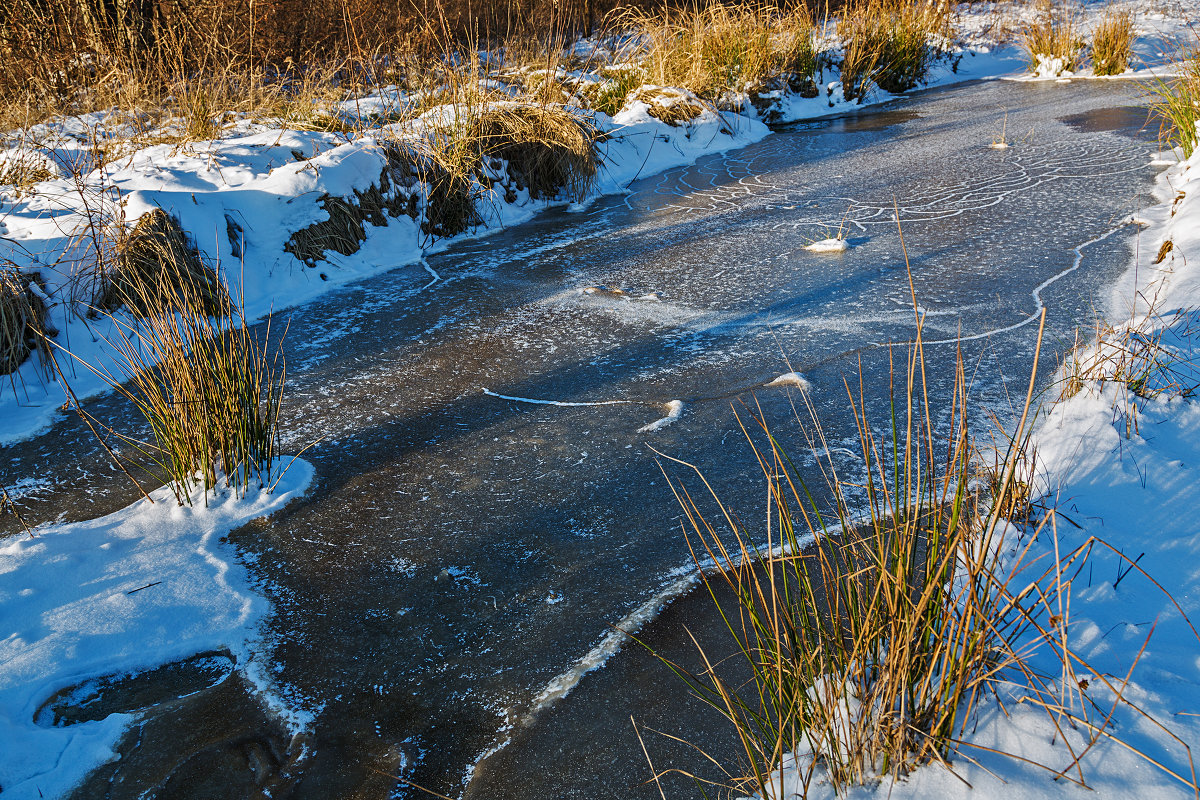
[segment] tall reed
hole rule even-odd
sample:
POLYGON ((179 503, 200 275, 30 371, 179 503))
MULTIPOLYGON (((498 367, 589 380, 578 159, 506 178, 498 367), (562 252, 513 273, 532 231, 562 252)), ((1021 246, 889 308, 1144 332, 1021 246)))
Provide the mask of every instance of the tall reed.
MULTIPOLYGON (((745 766, 736 790, 781 798, 781 764, 795 767, 787 781, 807 786, 821 775, 839 792, 888 774, 903 775, 921 763, 949 759, 981 696, 1018 654, 1013 640, 1024 624, 1005 588, 1012 568, 1003 555, 1017 544, 998 513, 1016 480, 1014 466, 1027 436, 1020 428, 1000 466, 996 497, 980 495, 968 428, 966 381, 960 360, 946 406, 930 404, 923 350, 918 340, 898 377, 893 363, 893 399, 882 434, 868 412, 864 378, 847 391, 858 434, 861 469, 850 479, 829 460, 821 462, 825 503, 758 413, 745 430, 768 487, 772 508, 763 548, 727 508, 719 507, 730 528, 721 533, 679 481, 675 481, 676 496, 686 512, 690 544, 699 561, 711 560, 717 568, 704 580, 736 644, 738 658, 754 674, 750 692, 738 690, 713 666, 700 675, 684 675, 693 691, 733 723, 744 750, 745 766), (737 606, 721 604, 718 586, 732 591, 737 606), (852 497, 845 487, 861 487, 852 497)), ((810 404, 807 444, 818 452, 829 450, 810 404)))
POLYGON ((1039 4, 1039 17, 1035 23, 1025 28, 1020 35, 1021 46, 1025 50, 1031 71, 1046 75, 1054 75, 1076 70, 1079 66, 1084 43, 1079 35, 1077 19, 1071 10, 1055 5, 1054 0, 1042 0, 1039 4))
POLYGON ((1090 51, 1094 74, 1104 76, 1121 74, 1127 70, 1132 56, 1132 46, 1135 36, 1132 14, 1127 10, 1108 9, 1093 33, 1090 51))
POLYGON ((749 529, 692 465, 669 459, 696 472, 717 509, 715 517, 677 475, 667 474, 682 509, 690 548, 735 648, 736 679, 723 660, 701 650, 704 667, 698 674, 670 665, 698 697, 730 721, 743 754, 739 768, 726 770, 731 791, 773 800, 805 795, 820 782, 844 797, 852 787, 906 774, 930 761, 948 768, 974 746, 970 734, 983 701, 1000 696, 1045 712, 1067 755, 1067 767, 1045 767, 1060 777, 1086 787, 1082 759, 1100 740, 1116 738, 1108 727, 1119 707, 1147 720, 1183 746, 1188 767, 1181 772, 1145 754, 1146 761, 1200 795, 1188 746, 1128 697, 1127 683, 1090 664, 1072 645, 1070 630, 1071 581, 1095 550, 1108 550, 1134 569, 1137 564, 1095 536, 1071 548, 1060 546, 1054 510, 1031 522, 1029 431, 1036 375, 1035 367, 1018 423, 985 465, 969 431, 967 382, 960 354, 949 396, 939 401, 931 392, 918 317, 916 339, 899 368, 891 361, 891 403, 881 420, 868 411, 867 381, 861 373, 846 390, 858 437, 857 465, 851 476, 835 465, 813 405, 804 394, 806 450, 818 454, 819 486, 810 483, 756 408, 742 424, 771 499, 765 536, 749 529), (1083 695, 1091 681, 1100 681, 1113 700, 1107 710, 1083 695))
POLYGON ((841 81, 846 99, 862 99, 873 84, 890 93, 900 93, 913 88, 925 77, 936 53, 935 40, 949 33, 949 5, 938 0, 907 2, 903 0, 860 0, 845 5, 837 23, 837 32, 842 42, 841 81))

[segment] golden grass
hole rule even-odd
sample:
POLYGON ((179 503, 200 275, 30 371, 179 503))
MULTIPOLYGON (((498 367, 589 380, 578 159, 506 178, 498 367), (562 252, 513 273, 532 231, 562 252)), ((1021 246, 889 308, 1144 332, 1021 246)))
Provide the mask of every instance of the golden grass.
POLYGON ((1040 64, 1044 67, 1048 60, 1056 60, 1059 73, 1078 69, 1084 44, 1079 34, 1078 25, 1073 12, 1065 8, 1055 6, 1053 0, 1040 0, 1040 17, 1036 23, 1025 28, 1020 35, 1021 46, 1025 50, 1031 71, 1036 71, 1040 64))
POLYGON ((627 98, 626 102, 640 101, 645 104, 649 115, 669 125, 676 126, 692 121, 704 112, 704 104, 695 95, 682 90, 647 85, 640 87, 627 98))
POLYGON ((900 93, 915 87, 925 75, 936 52, 934 39, 949 34, 949 5, 935 0, 908 3, 903 0, 859 0, 845 5, 837 23, 837 29, 843 48, 841 75, 844 96, 848 99, 862 99, 873 84, 891 93, 900 93))
POLYGON ((1147 87, 1155 97, 1150 109, 1160 123, 1160 139, 1169 146, 1181 148, 1185 157, 1190 157, 1197 147, 1198 139, 1197 125, 1200 121, 1200 47, 1195 45, 1177 51, 1174 61, 1175 76, 1170 78, 1157 78, 1147 87))
POLYGON ((429 188, 424 206, 423 232, 435 236, 450 236, 478 222, 474 202, 493 186, 488 174, 494 173, 493 165, 505 163, 510 188, 528 191, 531 198, 581 200, 589 191, 597 172, 599 155, 596 146, 596 132, 591 120, 557 104, 534 104, 491 100, 467 94, 445 108, 437 118, 426 117, 427 131, 411 150, 415 172, 429 188))
POLYGON ((1126 10, 1108 9, 1093 33, 1090 52, 1094 73, 1098 75, 1117 75, 1125 72, 1128 68, 1131 57, 1134 37, 1133 18, 1131 13, 1126 10))
POLYGON ((615 16, 610 24, 614 29, 638 31, 642 38, 641 65, 650 84, 683 87, 710 101, 720 100, 726 93, 744 91, 770 78, 793 74, 811 76, 817 72, 817 55, 814 43, 814 23, 807 6, 796 4, 781 10, 772 5, 751 3, 745 4, 716 3, 704 6, 669 7, 657 13, 629 9, 615 16))

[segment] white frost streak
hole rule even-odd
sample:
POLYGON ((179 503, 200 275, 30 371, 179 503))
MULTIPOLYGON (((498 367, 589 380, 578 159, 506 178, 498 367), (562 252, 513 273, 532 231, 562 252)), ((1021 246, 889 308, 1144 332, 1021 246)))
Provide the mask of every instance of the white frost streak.
POLYGON ((586 407, 625 404, 631 404, 635 401, 621 400, 578 402, 537 399, 505 395, 493 392, 486 387, 482 389, 483 394, 500 399, 531 404, 567 407, 586 407))

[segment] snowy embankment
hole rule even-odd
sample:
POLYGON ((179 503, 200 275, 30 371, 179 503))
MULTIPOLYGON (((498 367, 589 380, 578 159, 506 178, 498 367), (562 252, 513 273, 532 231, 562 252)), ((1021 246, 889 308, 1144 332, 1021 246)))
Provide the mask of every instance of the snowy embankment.
MULTIPOLYGON (((534 197, 502 160, 486 158, 471 187, 476 220, 461 232, 430 231, 421 224, 430 188, 396 153, 429 135, 451 108, 441 105, 414 119, 367 128, 364 134, 294 130, 246 120, 233 121, 215 140, 138 146, 147 134, 130 129, 120 115, 93 114, 35 126, 0 148, 0 165, 22 164, 54 177, 23 187, 0 188, 0 264, 36 277, 30 291, 43 298, 53 339, 76 358, 58 355, 75 395, 81 399, 106 391, 106 383, 78 362, 117 374, 113 360, 114 327, 104 316, 89 313, 104 282, 96 262, 113 259, 119 247, 113 232, 132 229, 145 213, 160 208, 177 221, 207 263, 219 266, 250 321, 305 302, 341 284, 421 261, 455 242, 524 222, 550 206, 568 204, 568 198, 534 197)), ((864 100, 847 102, 832 69, 818 97, 804 98, 784 90, 727 99, 736 110, 716 111, 685 90, 641 87, 615 116, 573 109, 599 133, 599 171, 587 197, 569 206, 576 211, 598 196, 623 193, 632 181, 757 141, 771 132, 763 121, 786 122, 843 112, 892 98, 877 88, 864 100), (676 103, 699 112, 691 119, 665 121, 663 111, 676 103)), ((0 395, 0 445, 35 435, 60 416, 65 393, 51 370, 37 357, 28 358, 0 395)), ((979 42, 947 48, 935 61, 923 87, 1015 72, 1023 64, 1015 46, 998 49, 979 42)), ((349 123, 380 109, 403 108, 414 100, 394 88, 332 108, 335 118, 349 123)), ((415 287, 430 287, 441 278, 430 271, 415 287)))
POLYGON ((118 512, 87 522, 40 526, 27 535, 0 541, 0 605, 4 610, 5 639, 0 640, 0 791, 7 800, 50 798, 64 795, 94 768, 116 757, 113 749, 126 727, 136 720, 137 707, 89 721, 59 720, 58 704, 84 707, 94 699, 88 681, 145 670, 202 653, 219 652, 216 660, 241 670, 285 721, 297 728, 305 723, 282 703, 273 701, 268 669, 253 660, 251 647, 268 606, 251 584, 247 570, 223 536, 250 520, 277 511, 304 493, 314 474, 308 462, 279 459, 273 469, 286 471, 273 491, 257 491, 236 499, 227 490, 192 498, 193 506, 180 506, 166 487, 118 512))

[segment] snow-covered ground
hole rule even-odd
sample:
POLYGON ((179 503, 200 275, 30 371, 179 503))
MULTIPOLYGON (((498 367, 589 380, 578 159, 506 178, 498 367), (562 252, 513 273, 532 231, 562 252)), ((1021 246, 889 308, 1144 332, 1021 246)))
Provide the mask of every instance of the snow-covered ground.
POLYGON ((40 525, 29 534, 0 541, 0 786, 6 799, 53 798, 66 793, 95 767, 115 757, 112 748, 136 715, 118 712, 99 720, 57 725, 52 711, 42 706, 65 690, 80 687, 67 701, 89 703, 88 680, 146 670, 205 652, 225 651, 286 722, 299 727, 306 721, 281 702, 273 702, 269 668, 254 660, 252 644, 260 634, 258 626, 268 608, 230 544, 220 539, 249 520, 275 512, 305 492, 313 476, 312 466, 301 460, 279 459, 274 474, 283 474, 273 491, 251 492, 239 499, 226 490, 193 499, 193 506, 179 506, 172 491, 164 487, 121 511, 88 522, 40 525))
MULTIPOLYGON (((221 264, 250 319, 309 300, 335 286, 421 260, 455 239, 431 239, 404 213, 383 227, 367 226, 360 250, 308 265, 284 249, 292 234, 327 217, 321 197, 347 198, 378 185, 388 162, 385 142, 419 134, 421 122, 394 123, 357 138, 237 121, 216 140, 120 151, 120 132, 95 115, 41 126, 1 158, 35 158, 57 176, 22 190, 0 189, 0 258, 39 276, 61 344, 102 369, 111 364, 104 323, 72 312, 70 298, 93 258, 90 222, 131 225, 144 213, 159 207, 177 218, 206 258, 221 264), (99 131, 108 139, 109 161, 97 166, 86 142, 99 131)), ((266 608, 222 535, 250 518, 273 512, 304 491, 312 475, 308 465, 296 461, 273 494, 215 498, 181 509, 165 491, 98 521, 39 527, 33 535, 0 542, 0 787, 6 798, 56 797, 107 758, 129 715, 55 728, 39 710, 54 694, 105 675, 148 668, 209 650, 226 649, 270 697, 270 682, 254 666, 256 626, 266 608)), ((1200 458, 1200 413, 1187 398, 1133 396, 1114 382, 1091 382, 1040 420, 1036 438, 1043 485, 1078 529, 1060 526, 1059 535, 1074 541, 1094 532, 1116 545, 1173 592, 1184 612, 1198 618, 1200 527, 1187 513, 1200 499, 1200 485, 1188 475, 1200 458), (1135 402, 1137 426, 1125 431, 1135 402)), ((1152 627, 1155 632, 1128 693, 1153 717, 1189 744, 1198 742, 1200 643, 1173 603, 1137 572, 1123 576, 1121 562, 1099 553, 1087 580, 1077 578, 1072 617, 1078 648, 1101 669, 1120 677, 1152 627)), ((706 111, 676 127, 653 118, 647 104, 633 101, 612 118, 597 113, 595 123, 606 138, 604 162, 592 196, 622 192, 631 181, 766 137, 770 131, 748 104, 744 113, 706 111)), ((1115 292, 1114 309, 1136 295, 1156 296, 1159 316, 1200 305, 1200 158, 1165 173, 1162 205, 1148 212, 1137 268, 1115 292), (1149 264, 1166 238, 1175 245, 1161 263, 1149 264)), ((1065 796, 1078 788, 1036 767, 979 752, 977 764, 958 762, 955 769, 972 787, 938 767, 924 768, 903 783, 859 790, 858 796, 1065 796)), ((1024 55, 996 37, 997 7, 980 4, 959 18, 966 44, 935 67, 928 85, 1023 73, 1024 55)), ((1120 746, 1105 741, 1086 760, 1088 784, 1106 796, 1182 797, 1182 783, 1120 746)), ((0 443, 27 437, 53 423, 64 395, 31 358, 0 397, 0 443)), ((986 713, 973 741, 1067 766, 1042 713, 1017 706, 1010 717, 986 713)), ((1179 743, 1145 719, 1124 710, 1114 719, 1122 739, 1187 777, 1189 767, 1179 743)), ((510 202, 486 196, 477 205, 484 224, 459 236, 473 236, 520 223, 550 205, 520 189, 510 202)), ((781 122, 848 110, 834 80, 818 98, 780 97, 781 122)), ((1151 64, 1162 61, 1155 36, 1180 29, 1181 12, 1161 13, 1138 6, 1142 53, 1151 64)), ((1185 360, 1194 357, 1186 315, 1144 322, 1141 308, 1121 313, 1143 328, 1165 325, 1162 339, 1185 360)), ((78 369, 72 386, 81 398, 104 390, 103 382, 78 369)), ((359 114, 390 105, 383 95, 355 102, 359 114)), ((684 406, 674 401, 654 427, 679 420, 684 406)), ((789 373, 776 380, 803 385, 804 377, 789 373)))

